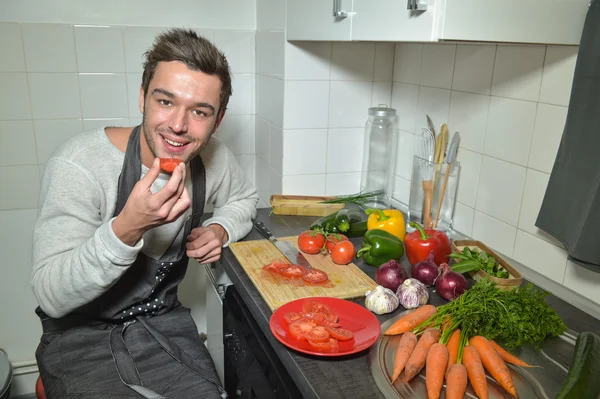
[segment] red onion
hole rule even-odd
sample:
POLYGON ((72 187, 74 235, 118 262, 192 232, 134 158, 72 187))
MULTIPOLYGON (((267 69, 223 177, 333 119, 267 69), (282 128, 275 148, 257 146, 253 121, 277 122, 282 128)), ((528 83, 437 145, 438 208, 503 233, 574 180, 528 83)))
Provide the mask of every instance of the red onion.
POLYGON ((407 273, 403 266, 393 259, 379 266, 376 271, 376 277, 375 279, 378 284, 395 292, 396 292, 398 288, 408 277, 407 273))
POLYGON ((419 262, 412 266, 411 271, 411 276, 427 286, 433 286, 439 274, 438 266, 434 262, 434 253, 435 252, 431 251, 427 259, 423 261, 419 262))
POLYGON ((463 275, 451 270, 447 263, 443 263, 440 265, 441 273, 435 284, 438 295, 449 301, 459 297, 467 288, 467 280, 463 275))

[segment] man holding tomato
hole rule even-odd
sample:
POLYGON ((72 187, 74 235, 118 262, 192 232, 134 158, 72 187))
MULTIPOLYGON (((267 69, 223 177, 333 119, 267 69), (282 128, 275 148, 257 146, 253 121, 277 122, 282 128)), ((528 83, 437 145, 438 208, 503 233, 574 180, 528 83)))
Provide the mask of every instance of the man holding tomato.
POLYGON ((258 196, 229 150, 213 136, 223 118, 232 92, 230 70, 225 56, 208 41, 190 30, 173 29, 160 35, 146 54, 139 101, 144 122, 133 128, 107 127, 85 132, 64 144, 47 162, 41 189, 39 215, 34 231, 33 270, 30 282, 39 304, 37 310, 44 332, 36 354, 47 398, 126 398, 217 398, 226 396, 207 350, 200 338, 189 312, 177 299, 177 287, 184 277, 189 257, 206 264, 218 260, 223 247, 242 238, 251 230, 258 196), (214 205, 213 217, 202 221, 205 204, 214 205))

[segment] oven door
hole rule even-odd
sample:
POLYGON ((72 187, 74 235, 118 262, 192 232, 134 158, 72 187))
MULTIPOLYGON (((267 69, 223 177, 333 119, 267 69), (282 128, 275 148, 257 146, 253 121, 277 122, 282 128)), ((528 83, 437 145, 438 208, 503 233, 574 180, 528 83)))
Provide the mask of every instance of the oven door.
POLYGON ((223 270, 219 262, 205 265, 206 271, 206 322, 207 336, 206 345, 213 360, 219 377, 224 384, 224 356, 223 333, 223 302, 225 291, 232 283, 228 276, 223 270))
POLYGON ((224 314, 223 322, 224 338, 225 378, 225 388, 230 397, 241 397, 247 399, 289 399, 302 398, 301 394, 262 332, 234 286, 228 286, 225 295, 223 308, 224 314))

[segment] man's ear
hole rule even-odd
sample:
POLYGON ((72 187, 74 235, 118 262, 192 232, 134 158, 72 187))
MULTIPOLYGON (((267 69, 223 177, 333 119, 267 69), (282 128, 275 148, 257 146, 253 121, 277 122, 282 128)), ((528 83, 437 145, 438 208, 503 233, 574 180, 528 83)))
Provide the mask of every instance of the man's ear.
POLYGON ((226 110, 222 110, 224 111, 218 113, 215 124, 213 130, 211 134, 214 134, 217 130, 221 123, 225 115, 226 110))
POLYGON ((140 87, 139 104, 139 109, 142 115, 144 114, 144 110, 145 100, 144 91, 143 87, 140 87))

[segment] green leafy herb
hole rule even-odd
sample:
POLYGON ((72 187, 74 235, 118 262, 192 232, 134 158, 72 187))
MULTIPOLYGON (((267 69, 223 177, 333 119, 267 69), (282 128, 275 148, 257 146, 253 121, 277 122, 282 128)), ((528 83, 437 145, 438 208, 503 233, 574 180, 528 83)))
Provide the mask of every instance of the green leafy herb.
POLYGON ((539 349, 546 338, 555 337, 566 331, 567 327, 554 310, 546 303, 545 299, 550 293, 540 289, 534 289, 532 284, 507 291, 498 290, 495 283, 484 278, 456 299, 437 308, 437 313, 414 330, 418 334, 425 330, 430 323, 439 328, 448 317, 452 320, 451 326, 443 334, 450 334, 456 328, 460 328, 469 338, 477 335, 503 342, 506 347, 515 348, 523 344, 530 344, 539 349))
POLYGON ((465 247, 462 252, 457 252, 450 254, 450 258, 459 259, 451 268, 454 272, 461 273, 474 272, 481 270, 492 276, 499 278, 507 278, 511 275, 504 269, 495 258, 491 256, 484 251, 479 251, 476 249, 470 249, 469 247, 465 247))
POLYGON ((344 196, 338 196, 332 199, 324 201, 321 201, 321 203, 351 203, 355 204, 364 209, 368 206, 368 203, 375 199, 379 196, 383 194, 383 190, 375 190, 377 191, 361 192, 355 194, 344 196))

